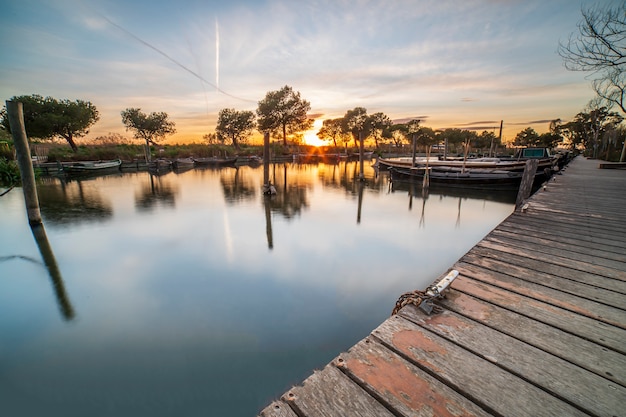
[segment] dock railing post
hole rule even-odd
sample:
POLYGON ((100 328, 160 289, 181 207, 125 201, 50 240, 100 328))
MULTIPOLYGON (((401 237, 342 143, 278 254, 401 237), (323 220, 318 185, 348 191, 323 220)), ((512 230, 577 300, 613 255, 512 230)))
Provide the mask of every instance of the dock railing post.
POLYGON ((28 141, 25 129, 23 114, 23 104, 20 102, 6 101, 6 105, 9 122, 16 151, 16 156, 21 178, 27 213, 28 218, 30 225, 36 225, 42 223, 36 187, 35 179, 28 141))
POLYGON ((531 191, 538 165, 538 159, 530 159, 526 161, 524 172, 523 171, 522 180, 519 188, 516 200, 516 209, 520 207, 523 203, 530 195, 531 191))

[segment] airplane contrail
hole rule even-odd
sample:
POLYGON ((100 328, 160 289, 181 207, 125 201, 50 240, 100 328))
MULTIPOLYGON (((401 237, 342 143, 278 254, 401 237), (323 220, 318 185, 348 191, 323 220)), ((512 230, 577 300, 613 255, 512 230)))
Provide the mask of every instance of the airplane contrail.
POLYGON ((256 103, 256 101, 243 98, 233 95, 220 89, 218 85, 213 84, 200 75, 195 72, 184 65, 149 43, 145 41, 123 27, 117 24, 107 17, 101 14, 100 14, 102 18, 115 27, 119 29, 128 35, 144 45, 158 53, 181 68, 210 86, 215 87, 217 91, 223 94, 236 99, 247 102, 256 103))

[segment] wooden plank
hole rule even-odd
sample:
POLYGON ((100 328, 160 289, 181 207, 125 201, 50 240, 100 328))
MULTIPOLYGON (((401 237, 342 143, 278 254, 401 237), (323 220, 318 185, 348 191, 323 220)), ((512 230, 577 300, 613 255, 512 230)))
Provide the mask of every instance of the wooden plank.
POLYGON ((291 409, 287 404, 281 401, 275 401, 264 409, 259 416, 262 417, 299 417, 291 409))
POLYGON ((454 266, 463 276, 489 284, 528 297, 548 303, 608 324, 626 329, 626 311, 621 309, 612 307, 570 294, 516 278, 499 272, 491 271, 475 265, 464 263, 458 263, 454 266))
POLYGON ((626 283, 623 271, 608 269, 598 268, 579 262, 571 261, 571 267, 565 259, 556 257, 544 256, 538 252, 532 253, 532 258, 526 253, 518 251, 513 248, 504 247, 490 244, 489 242, 482 241, 467 254, 497 258, 513 264, 533 270, 567 278, 581 282, 586 282, 593 285, 621 293, 626 295, 626 283), (608 273, 614 276, 609 278, 608 273))
POLYGON ((536 300, 459 275, 452 285, 454 289, 534 319, 579 336, 626 355, 626 331, 622 329, 589 318, 541 301, 536 300))
POLYGON ((536 224, 531 221, 518 221, 510 217, 499 225, 496 229, 511 228, 515 231, 527 231, 539 233, 545 235, 548 229, 550 237, 554 240, 566 240, 579 241, 578 245, 590 244, 600 250, 605 250, 621 254, 623 254, 626 247, 626 242, 619 240, 612 240, 603 235, 596 236, 589 233, 581 233, 580 229, 561 228, 543 224, 536 224))
MULTIPOLYGON (((533 252, 521 251, 514 247, 495 244, 487 240, 482 240, 477 246, 519 256, 526 256, 531 255, 532 259, 585 272, 618 280, 626 284, 626 272, 620 269, 591 264, 581 260, 569 259, 565 257, 546 253, 538 248, 533 252)), ((626 287, 625 285, 622 292, 626 293, 626 287)))
POLYGON ((525 241, 537 246, 548 246, 565 251, 587 254, 595 257, 608 259, 624 263, 626 267, 626 253, 622 252, 611 252, 593 247, 579 239, 560 239, 556 238, 550 233, 540 232, 536 232, 504 226, 501 225, 490 233, 488 237, 494 236, 525 241))
POLYGON ((626 169, 626 163, 621 162, 602 162, 604 163, 599 163, 599 169, 626 169))
POLYGON ((446 292, 445 298, 439 300, 438 304, 448 309, 492 328, 552 354, 619 384, 626 387, 626 355, 610 350, 595 343, 541 322, 452 289, 446 292))
POLYGON ((572 211, 562 200, 557 203, 553 201, 541 201, 534 199, 529 205, 524 213, 527 215, 532 215, 543 220, 556 221, 563 223, 568 223, 574 225, 584 225, 605 233, 613 235, 619 235, 620 233, 618 226, 622 223, 620 218, 612 214, 594 210, 593 212, 580 207, 578 211, 572 211))
POLYGON ((557 256, 568 259, 622 271, 626 271, 626 263, 605 258, 601 256, 595 255, 588 252, 583 252, 584 248, 581 247, 579 251, 572 250, 572 245, 568 248, 552 245, 547 242, 541 243, 531 239, 527 239, 521 234, 514 236, 504 236, 500 235, 496 232, 488 235, 484 240, 491 243, 525 250, 532 253, 538 250, 547 255, 557 256))
POLYGON ((527 227, 531 226, 539 230, 548 231, 553 234, 556 234, 564 232, 576 235, 585 236, 586 234, 602 241, 606 240, 610 245, 622 248, 626 248, 626 242, 624 242, 623 236, 606 233, 599 233, 596 229, 583 227, 579 224, 566 223, 562 223, 557 220, 550 220, 542 218, 538 216, 527 215, 522 219, 515 216, 511 216, 506 220, 506 224, 522 224, 527 227))
POLYGON ((513 409, 515 415, 520 417, 561 416, 582 416, 586 414, 573 406, 549 394, 543 390, 458 346, 422 328, 399 316, 395 316, 386 321, 373 332, 374 336, 380 339, 385 346, 397 352, 424 369, 436 375, 441 380, 458 391, 462 392, 487 411, 500 415, 510 415, 513 409))
POLYGON ((413 305, 409 305, 401 310, 402 316, 438 335, 459 345, 486 360, 512 373, 588 413, 594 415, 611 417, 626 404, 626 388, 560 358, 486 326, 450 311, 428 316, 413 305))
MULTIPOLYGON (((512 264, 498 258, 492 258, 484 256, 478 256, 474 254, 469 254, 464 256, 462 262, 457 263, 455 267, 460 266, 465 269, 467 275, 475 279, 481 280, 480 271, 470 272, 472 270, 465 268, 465 264, 493 271, 505 271, 507 276, 511 276, 521 280, 540 285, 601 303, 621 309, 626 311, 626 297, 622 294, 575 280, 532 270, 512 264)), ((505 283, 508 278, 504 277, 505 283)))
POLYGON ((316 372, 304 381, 304 386, 295 387, 283 395, 282 400, 290 405, 297 415, 301 417, 393 417, 393 414, 336 368, 332 365, 328 365, 322 370, 316 372))
POLYGON ((485 416, 490 415, 466 398, 377 342, 371 337, 365 339, 337 358, 333 363, 341 369, 367 391, 373 393, 381 403, 385 404, 396 414, 419 417, 440 416, 485 416))

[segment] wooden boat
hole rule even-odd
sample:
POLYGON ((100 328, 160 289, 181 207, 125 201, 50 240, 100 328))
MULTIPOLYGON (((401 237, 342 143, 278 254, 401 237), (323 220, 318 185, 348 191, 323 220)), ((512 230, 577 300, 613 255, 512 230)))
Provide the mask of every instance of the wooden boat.
POLYGON ((178 158, 174 160, 173 159, 172 164, 173 168, 177 170, 180 170, 192 168, 195 166, 195 161, 191 158, 178 158))
POLYGON ((427 172, 431 183, 452 186, 487 188, 496 187, 518 187, 522 179, 523 172, 515 171, 483 168, 479 168, 462 170, 435 170, 430 168, 420 167, 391 167, 389 170, 392 180, 418 180, 422 181, 427 172))
POLYGON ((115 160, 103 161, 85 161, 77 162, 67 165, 63 165, 62 168, 63 172, 69 175, 96 174, 120 171, 119 170, 122 162, 119 158, 115 160))
MULTIPOLYGON (((492 169, 524 172, 527 159, 539 159, 537 171, 546 172, 547 169, 551 172, 558 163, 559 157, 550 155, 546 148, 525 148, 520 150, 516 156, 505 158, 474 158, 465 160, 456 158, 452 160, 436 158, 416 158, 414 167, 429 167, 435 170, 456 168, 461 170, 472 169, 492 169)), ((388 169, 393 167, 402 168, 409 168, 413 166, 413 160, 409 157, 387 159, 383 158, 378 158, 376 164, 379 169, 388 169)))
POLYGON ((173 162, 167 159, 159 158, 149 162, 148 167, 150 171, 159 172, 164 172, 172 170, 173 162))
POLYGON ((195 166, 234 166, 239 158, 237 157, 228 158, 210 157, 203 158, 192 158, 193 162, 194 162, 195 166))

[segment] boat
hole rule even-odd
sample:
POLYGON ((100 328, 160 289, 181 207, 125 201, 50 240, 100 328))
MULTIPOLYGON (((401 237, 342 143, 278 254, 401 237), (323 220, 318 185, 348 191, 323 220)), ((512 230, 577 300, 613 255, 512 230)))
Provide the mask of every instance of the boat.
POLYGON ((191 158, 196 166, 234 166, 239 158, 237 157, 228 158, 210 157, 203 158, 191 158))
MULTIPOLYGON (((523 171, 516 171, 485 168, 478 168, 461 170, 459 169, 438 169, 422 167, 391 167, 389 170, 392 181, 397 180, 418 180, 423 181, 427 172, 430 183, 457 187, 488 188, 518 188, 522 180, 523 175, 523 171)), ((535 178, 538 182, 545 175, 543 171, 537 171, 535 178)))
POLYGON ((560 155, 552 156, 546 148, 522 148, 515 156, 511 157, 496 158, 492 157, 481 158, 459 159, 428 158, 424 157, 415 158, 415 164, 412 157, 388 158, 377 158, 376 165, 379 169, 419 167, 429 167, 435 170, 445 169, 448 170, 454 168, 461 170, 474 169, 493 169, 520 172, 524 171, 526 165, 526 161, 530 159, 538 159, 538 165, 537 170, 549 176, 548 171, 552 172, 559 163, 560 155))
POLYGON ((177 170, 184 170, 189 169, 194 167, 195 165, 194 159, 190 158, 178 158, 174 160, 173 159, 172 164, 173 168, 177 170))
POLYGON ((119 171, 122 162, 119 158, 115 160, 101 161, 86 161, 76 162, 62 166, 62 170, 65 174, 70 175, 99 174, 119 171))
POLYGON ((172 161, 163 158, 159 158, 149 162, 148 166, 149 170, 149 171, 158 173, 163 172, 167 172, 171 170, 173 165, 172 161))

